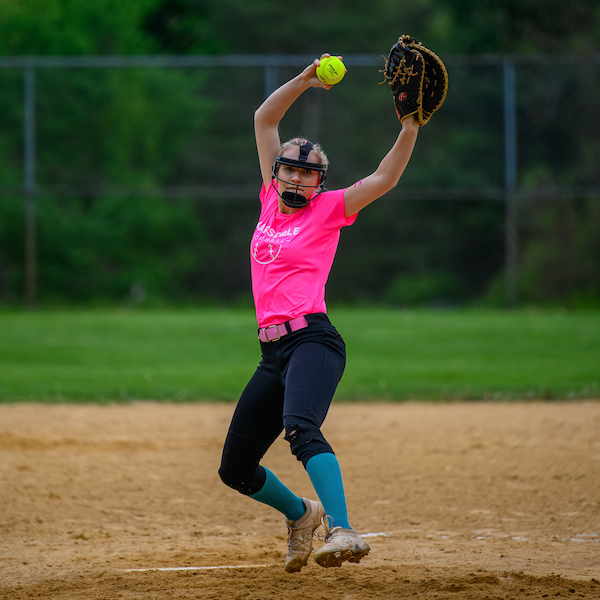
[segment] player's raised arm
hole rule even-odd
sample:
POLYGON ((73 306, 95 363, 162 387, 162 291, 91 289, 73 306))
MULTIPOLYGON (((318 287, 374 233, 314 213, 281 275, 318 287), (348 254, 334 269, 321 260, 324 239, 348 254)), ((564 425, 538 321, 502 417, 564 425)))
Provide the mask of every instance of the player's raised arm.
POLYGON ((347 217, 351 216, 396 186, 407 165, 415 145, 419 126, 425 125, 444 102, 448 86, 448 76, 444 64, 436 54, 408 35, 402 35, 392 47, 387 57, 384 72, 385 80, 389 83, 397 115, 402 124, 402 129, 394 145, 373 174, 358 182, 346 190, 344 197, 347 217))
POLYGON ((255 136, 262 178, 266 186, 270 184, 273 163, 281 144, 278 127, 280 122, 288 110, 299 96, 308 89, 312 87, 321 87, 329 90, 331 86, 324 83, 317 77, 316 70, 322 60, 330 56, 329 54, 323 54, 320 59, 316 59, 312 64, 308 66, 298 75, 278 88, 266 99, 256 111, 254 116, 255 136))
POLYGON ((344 197, 346 217, 350 217, 358 212, 363 208, 395 187, 400 179, 408 163, 415 145, 419 128, 418 120, 412 115, 402 120, 402 129, 394 145, 374 173, 356 183, 345 191, 344 197))

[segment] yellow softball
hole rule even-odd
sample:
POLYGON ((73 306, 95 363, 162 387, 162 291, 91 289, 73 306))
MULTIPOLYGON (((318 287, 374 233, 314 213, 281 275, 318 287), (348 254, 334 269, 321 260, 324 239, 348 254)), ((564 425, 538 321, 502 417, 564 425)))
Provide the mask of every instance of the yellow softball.
POLYGON ((338 57, 326 57, 320 61, 320 63, 316 70, 318 78, 324 83, 328 85, 338 84, 344 77, 346 70, 344 63, 338 57))

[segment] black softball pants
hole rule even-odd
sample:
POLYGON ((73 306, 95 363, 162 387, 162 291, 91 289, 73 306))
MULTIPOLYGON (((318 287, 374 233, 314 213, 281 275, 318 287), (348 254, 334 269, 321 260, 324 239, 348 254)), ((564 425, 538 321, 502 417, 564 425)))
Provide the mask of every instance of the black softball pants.
POLYGON ((219 474, 224 483, 243 494, 252 495, 261 490, 265 482, 266 473, 259 463, 267 451, 284 429, 292 452, 303 465, 314 455, 333 451, 319 429, 325 419, 338 384, 343 374, 346 360, 345 345, 341 337, 324 313, 306 315, 309 327, 284 336, 277 342, 261 343, 262 360, 238 401, 225 442, 219 474))

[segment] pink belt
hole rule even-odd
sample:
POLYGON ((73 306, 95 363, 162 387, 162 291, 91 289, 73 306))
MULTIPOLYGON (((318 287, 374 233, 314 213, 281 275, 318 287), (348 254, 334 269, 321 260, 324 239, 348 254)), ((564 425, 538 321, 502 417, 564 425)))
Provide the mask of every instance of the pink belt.
POLYGON ((261 342, 272 342, 277 341, 289 333, 308 327, 308 320, 303 316, 291 320, 281 324, 274 325, 264 328, 259 329, 258 338, 261 342))

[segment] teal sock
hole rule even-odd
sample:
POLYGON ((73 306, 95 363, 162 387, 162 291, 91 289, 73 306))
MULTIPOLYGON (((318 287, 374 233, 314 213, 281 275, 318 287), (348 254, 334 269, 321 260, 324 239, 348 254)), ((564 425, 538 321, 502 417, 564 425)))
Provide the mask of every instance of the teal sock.
POLYGON ((268 469, 263 467, 266 473, 266 481, 260 491, 250 496, 251 498, 274 508, 284 514, 286 518, 292 521, 296 521, 305 513, 306 509, 301 498, 297 496, 288 488, 268 469))
POLYGON ((324 508, 326 513, 332 520, 331 527, 337 527, 350 528, 348 520, 346 501, 342 477, 341 472, 337 458, 333 453, 324 453, 313 456, 306 462, 306 470, 324 508))

